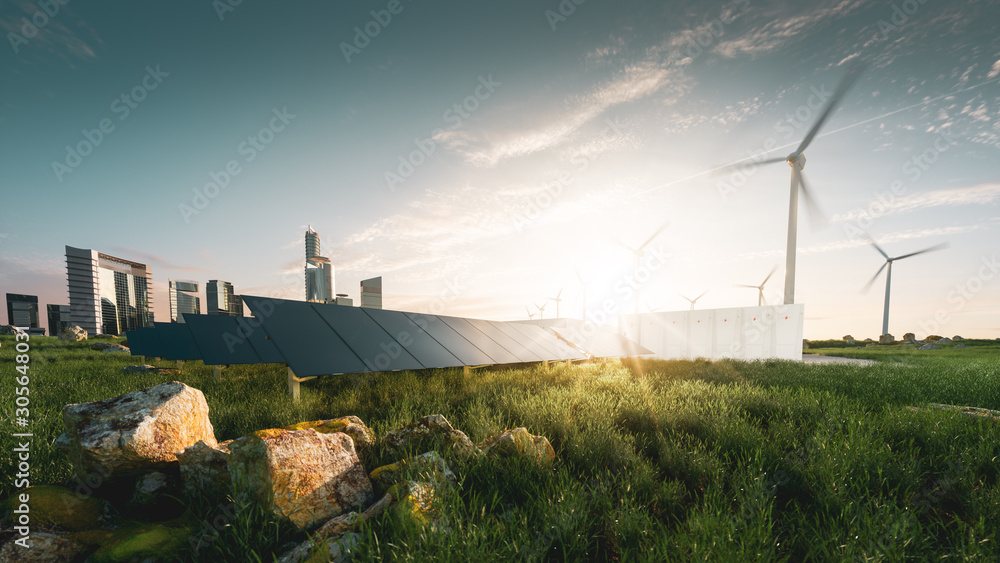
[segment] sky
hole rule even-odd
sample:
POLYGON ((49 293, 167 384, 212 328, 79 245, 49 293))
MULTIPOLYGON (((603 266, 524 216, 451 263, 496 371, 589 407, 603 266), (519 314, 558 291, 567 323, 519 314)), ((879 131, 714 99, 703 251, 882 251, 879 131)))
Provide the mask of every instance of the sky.
POLYGON ((795 302, 805 304, 805 338, 878 337, 882 323, 884 275, 862 291, 885 260, 868 242, 869 235, 893 257, 948 243, 948 248, 897 261, 893 266, 890 332, 1000 338, 1000 35, 1000 3, 989 1, 640 1, 558 0, 497 2, 382 0, 366 2, 71 2, 0 1, 0 191, 0 292, 37 294, 41 303, 68 304, 64 246, 91 248, 152 267, 156 319, 168 319, 167 279, 190 279, 231 281, 239 293, 303 300, 304 232, 311 224, 335 268, 336 290, 358 300, 360 279, 383 276, 384 308, 508 320, 543 312, 614 323, 616 313, 681 310, 697 295, 699 309, 756 305, 756 286, 776 268, 764 291, 769 303, 781 303, 791 172, 784 162, 754 167, 730 166, 790 154, 806 134, 840 80, 855 66, 864 70, 809 147, 803 175, 826 221, 813 221, 800 203, 795 302), (631 250, 654 234, 635 273, 631 250))

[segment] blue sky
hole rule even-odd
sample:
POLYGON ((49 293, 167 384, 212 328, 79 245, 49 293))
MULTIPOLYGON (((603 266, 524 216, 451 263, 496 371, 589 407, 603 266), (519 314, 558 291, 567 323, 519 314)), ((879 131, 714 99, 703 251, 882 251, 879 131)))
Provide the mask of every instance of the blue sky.
POLYGON ((817 115, 816 107, 855 63, 867 69, 808 150, 804 175, 830 223, 814 226, 800 209, 796 301, 806 305, 805 337, 878 336, 885 281, 860 292, 883 261, 863 236, 868 232, 893 256, 948 242, 950 248, 895 263, 889 332, 1000 337, 1000 272, 995 272, 1000 228, 1000 40, 993 29, 1000 7, 996 2, 581 1, 442 2, 262 3, 191 2, 41 4, 17 0, 1 3, 0 106, 0 292, 39 294, 41 303, 66 303, 64 245, 92 248, 152 266, 158 319, 167 318, 166 279, 229 279, 243 293, 302 299, 303 232, 311 224, 335 266, 337 291, 357 298, 360 279, 382 275, 385 307, 500 319, 520 318, 563 288, 560 314, 580 317, 584 303, 576 271, 587 281, 587 309, 640 310, 678 310, 706 289, 698 307, 755 305, 757 292, 733 284, 757 284, 777 266, 766 292, 771 303, 781 300, 789 190, 788 165, 775 163, 738 178, 722 167, 776 146, 766 157, 783 157, 794 149, 817 115), (645 281, 628 291, 633 256, 619 244, 637 246, 664 224, 668 226, 647 247, 645 281))

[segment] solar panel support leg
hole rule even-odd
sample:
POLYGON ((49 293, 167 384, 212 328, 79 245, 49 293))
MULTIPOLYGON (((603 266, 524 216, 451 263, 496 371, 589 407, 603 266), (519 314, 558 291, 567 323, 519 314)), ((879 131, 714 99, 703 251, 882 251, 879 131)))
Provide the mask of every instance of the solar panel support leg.
POLYGON ((157 368, 159 368, 159 362, 160 358, 159 357, 155 357, 157 358, 154 358, 154 366, 157 368))
POLYGON ((287 368, 288 380, 288 387, 290 399, 294 402, 298 402, 300 399, 300 384, 290 367, 287 368))
POLYGON ((566 365, 567 367, 571 367, 572 365, 572 360, 568 359, 566 361, 566 365))
POLYGON ((214 367, 213 365, 213 376, 215 381, 219 381, 221 380, 221 376, 220 375, 221 369, 219 365, 215 365, 214 367))
POLYGON ((179 370, 181 370, 183 365, 183 360, 177 360, 176 363, 176 368, 179 370))
POLYGON ((549 361, 547 360, 542 361, 544 369, 549 369, 549 361))
POLYGON ((467 377, 471 375, 471 367, 469 366, 463 366, 463 375, 467 377))

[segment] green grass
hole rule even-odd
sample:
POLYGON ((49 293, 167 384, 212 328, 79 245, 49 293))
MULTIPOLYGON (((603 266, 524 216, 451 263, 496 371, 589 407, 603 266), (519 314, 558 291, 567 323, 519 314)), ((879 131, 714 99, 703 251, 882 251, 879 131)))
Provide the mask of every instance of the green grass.
MULTIPOLYGON (((517 425, 549 438, 558 454, 555 468, 542 472, 526 462, 449 459, 460 483, 441 500, 442 531, 413 528, 386 515, 363 527, 360 561, 661 560, 935 560, 947 557, 1000 560, 1000 422, 969 418, 946 411, 911 411, 905 407, 933 402, 1000 409, 1000 342, 966 341, 967 348, 918 352, 906 345, 869 348, 811 349, 807 352, 878 360, 874 366, 800 364, 782 361, 609 361, 566 367, 480 370, 465 378, 459 369, 322 378, 302 385, 302 402, 288 401, 283 366, 233 366, 214 382, 211 367, 189 361, 180 375, 125 375, 120 372, 133 358, 92 352, 85 343, 64 343, 48 337, 31 339, 32 483, 58 482, 69 475, 70 465, 52 443, 62 430, 60 410, 64 404, 105 398, 175 379, 204 391, 217 437, 222 441, 259 429, 351 414, 359 416, 379 435, 427 414, 440 413, 476 441, 517 425)), ((201 560, 268 561, 305 537, 251 507, 240 507, 236 517, 197 553, 201 560)), ((0 337, 0 357, 4 420, 13 420, 13 337, 0 337)), ((13 492, 12 438, 7 426, 0 463, 0 497, 13 492)), ((399 458, 397 454, 378 448, 364 459, 367 470, 399 458)), ((202 503, 193 510, 209 521, 221 507, 202 503)), ((176 555, 182 561, 196 558, 191 550, 176 555)))

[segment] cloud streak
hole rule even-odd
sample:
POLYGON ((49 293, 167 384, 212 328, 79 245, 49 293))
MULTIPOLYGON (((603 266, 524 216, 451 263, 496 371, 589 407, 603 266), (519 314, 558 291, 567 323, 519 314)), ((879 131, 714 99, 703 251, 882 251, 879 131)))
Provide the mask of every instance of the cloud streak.
MULTIPOLYGON (((968 205, 982 205, 996 202, 1000 197, 1000 184, 994 184, 990 183, 958 188, 945 189, 916 194, 882 204, 882 209, 878 216, 912 212, 925 209, 940 207, 950 207, 968 205)), ((835 215, 831 220, 835 222, 853 221, 870 217, 871 213, 867 209, 857 208, 842 214, 835 215)))

